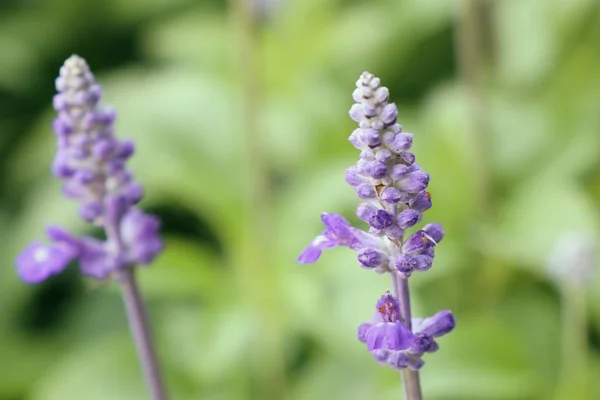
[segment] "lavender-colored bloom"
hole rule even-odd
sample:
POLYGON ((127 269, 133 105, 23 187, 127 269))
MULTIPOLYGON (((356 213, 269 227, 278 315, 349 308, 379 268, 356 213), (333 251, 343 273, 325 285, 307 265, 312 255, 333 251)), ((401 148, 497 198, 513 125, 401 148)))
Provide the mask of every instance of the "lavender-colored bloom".
POLYGON ((376 314, 371 325, 366 334, 366 343, 369 351, 379 350, 382 349, 396 351, 408 349, 413 344, 414 336, 410 331, 400 320, 400 314, 398 301, 387 291, 378 301, 376 307, 376 314))
POLYGON ((51 242, 47 246, 34 241, 17 259, 16 264, 20 278, 29 283, 37 283, 63 270, 71 260, 78 259, 82 274, 96 278, 106 278, 113 272, 131 265, 148 264, 159 254, 163 246, 159 233, 160 221, 155 217, 144 213, 134 206, 143 196, 141 185, 134 180, 133 175, 126 167, 126 162, 134 152, 134 146, 132 142, 115 138, 113 125, 116 115, 114 110, 99 105, 102 92, 86 62, 78 56, 73 56, 66 60, 56 81, 58 93, 54 96, 53 105, 58 114, 52 125, 57 139, 57 152, 52 165, 53 174, 63 181, 63 194, 79 202, 79 215, 85 220, 105 229, 108 239, 104 241, 88 237, 77 238, 59 227, 51 227, 46 230, 51 242))
MULTIPOLYGON (((423 217, 423 213, 432 207, 431 195, 427 190, 431 176, 416 161, 416 155, 410 151, 413 143, 414 135, 405 131, 397 121, 398 110, 395 104, 389 102, 389 90, 381 85, 380 79, 365 71, 359 78, 352 96, 355 102, 348 114, 359 126, 349 135, 349 141, 361 152, 355 164, 347 169, 345 179, 354 189, 358 197, 364 201, 357 206, 356 215, 369 226, 368 233, 350 226, 348 222, 338 216, 335 222, 323 220, 327 229, 304 250, 298 259, 302 264, 316 261, 324 249, 339 246, 349 247, 357 252, 357 259, 363 267, 381 273, 392 273, 395 292, 408 294, 408 279, 415 271, 425 271, 431 268, 435 256, 434 248, 443 238, 444 232, 440 224, 430 223, 408 236, 407 230, 417 225, 423 217)), ((411 313, 409 303, 401 304, 388 292, 379 299, 375 314, 370 321, 360 325, 357 334, 359 341, 364 343, 377 362, 398 369, 419 370, 423 365, 422 354, 437 350, 438 346, 434 339, 452 329, 455 323, 451 313, 442 312, 424 320, 414 320, 412 333, 402 321, 401 315, 410 320, 411 313)), ((418 386, 418 380, 413 376, 412 386, 418 386)))
POLYGON ((373 244, 379 246, 372 236, 351 226, 349 222, 341 216, 337 214, 322 213, 321 219, 326 228, 321 235, 317 236, 298 258, 298 262, 305 264, 317 261, 323 250, 338 246, 347 247, 356 250, 373 244))

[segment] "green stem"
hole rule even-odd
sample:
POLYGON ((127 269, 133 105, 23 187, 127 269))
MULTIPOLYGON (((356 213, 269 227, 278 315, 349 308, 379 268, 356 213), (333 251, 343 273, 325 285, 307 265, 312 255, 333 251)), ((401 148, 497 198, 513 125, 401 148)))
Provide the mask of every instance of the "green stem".
POLYGON ((253 1, 245 0, 230 0, 232 21, 237 32, 238 62, 238 74, 241 81, 243 111, 244 169, 245 179, 244 218, 242 238, 242 259, 238 261, 238 281, 244 301, 256 312, 261 326, 261 334, 251 361, 251 372, 259 383, 259 392, 255 397, 276 399, 284 398, 285 382, 284 346, 281 322, 284 317, 280 306, 281 298, 277 269, 272 267, 270 244, 273 240, 273 225, 271 220, 272 200, 269 173, 266 131, 261 125, 264 101, 260 63, 261 51, 259 40, 259 26, 254 14, 253 1))

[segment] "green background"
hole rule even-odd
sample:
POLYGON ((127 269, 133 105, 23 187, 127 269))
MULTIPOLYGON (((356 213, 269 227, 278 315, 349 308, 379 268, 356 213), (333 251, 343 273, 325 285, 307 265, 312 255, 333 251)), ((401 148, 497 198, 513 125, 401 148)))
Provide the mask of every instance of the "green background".
POLYGON ((129 165, 147 192, 141 207, 162 216, 166 250, 150 268, 139 271, 140 283, 148 304, 172 399, 401 399, 402 391, 398 373, 375 363, 355 335, 358 324, 369 318, 377 297, 391 286, 387 278, 358 268, 354 253, 345 249, 328 250, 316 265, 297 266, 296 256, 321 229, 320 212, 340 212, 362 227, 353 212, 358 200, 344 180, 344 171, 359 155, 346 139, 355 126, 347 114, 355 81, 365 69, 379 76, 399 108, 399 121, 413 134, 418 162, 430 173, 434 206, 425 216, 425 222, 441 222, 447 231, 431 271, 410 278, 415 315, 428 315, 445 308, 456 312, 456 331, 440 340, 440 352, 426 356, 422 377, 426 400, 501 399, 600 399, 600 297, 594 273, 599 230, 600 166, 600 1, 590 0, 504 0, 490 1, 416 0, 254 0, 254 12, 241 1, 137 0, 0 0, 0 400, 144 399, 146 395, 116 284, 81 279, 75 268, 40 285, 30 287, 17 280, 12 261, 30 240, 42 238, 44 225, 56 222, 82 234, 92 232, 76 216, 77 204, 60 196, 60 183, 49 173, 55 145, 51 130, 53 83, 62 62, 74 52, 87 59, 105 91, 105 102, 118 108, 117 135, 135 140, 138 150, 129 165))

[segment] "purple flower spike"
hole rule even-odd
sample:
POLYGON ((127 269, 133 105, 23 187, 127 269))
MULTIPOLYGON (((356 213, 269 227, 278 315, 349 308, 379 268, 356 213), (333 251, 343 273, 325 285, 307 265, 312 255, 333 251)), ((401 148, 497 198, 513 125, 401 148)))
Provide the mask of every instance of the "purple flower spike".
POLYGON ((134 180, 133 175, 126 167, 126 162, 134 152, 133 142, 120 140, 115 137, 113 124, 116 116, 114 110, 100 106, 102 92, 85 60, 74 55, 65 61, 55 82, 58 93, 54 96, 53 105, 58 114, 52 124, 57 141, 57 151, 51 169, 53 174, 63 181, 62 190, 66 196, 79 202, 79 214, 82 219, 102 228, 106 236, 105 241, 89 237, 77 237, 58 227, 52 226, 46 230, 51 243, 46 245, 34 241, 15 259, 19 277, 27 283, 38 283, 64 270, 71 261, 78 260, 81 274, 97 279, 116 277, 120 285, 131 329, 148 386, 150 399, 166 399, 144 307, 132 270, 136 265, 149 263, 162 249, 162 241, 159 236, 159 222, 156 217, 145 214, 134 205, 142 198, 143 191, 141 185, 134 180))
POLYGON ((57 151, 52 166, 52 173, 63 181, 63 191, 66 196, 79 201, 79 215, 86 221, 105 229, 107 237, 106 242, 86 237, 78 238, 58 227, 50 227, 47 231, 51 244, 45 245, 36 242, 26 249, 17 260, 19 275, 27 282, 36 283, 63 270, 70 261, 78 259, 81 271, 85 275, 101 279, 120 269, 139 264, 148 264, 162 249, 162 241, 159 235, 159 222, 156 217, 145 214, 135 206, 143 194, 141 185, 134 180, 133 175, 126 167, 126 162, 134 152, 133 142, 115 137, 113 124, 116 116, 114 110, 99 105, 102 92, 85 60, 77 56, 73 56, 66 60, 56 81, 57 93, 52 101, 57 115, 52 125, 57 139, 57 151))
MULTIPOLYGON (((435 338, 453 328, 454 320, 450 312, 443 312, 425 320, 415 320, 412 333, 402 321, 411 321, 410 299, 408 280, 413 273, 430 270, 435 256, 434 248, 443 238, 444 232, 440 224, 430 223, 410 235, 406 232, 421 222, 424 212, 432 207, 431 195, 427 190, 431 177, 416 161, 416 156, 411 151, 414 135, 404 131, 398 121, 398 109, 395 104, 389 102, 389 90, 371 73, 363 72, 357 81, 352 97, 355 103, 350 107, 349 116, 359 125, 350 135, 349 140, 359 151, 358 158, 354 165, 347 169, 345 179, 362 201, 356 208, 356 216, 368 225, 368 232, 351 227, 341 216, 331 217, 332 221, 324 221, 327 229, 314 239, 298 258, 299 263, 311 263, 316 261, 324 249, 339 246, 349 247, 357 252, 357 258, 362 267, 380 274, 391 274, 395 293, 402 293, 402 304, 388 292, 381 297, 377 303, 375 314, 370 321, 360 325, 357 334, 358 340, 364 344, 378 363, 397 369, 407 369, 418 371, 424 364, 421 357, 438 349, 435 338)), ((417 398, 420 391, 418 373, 405 375, 406 398, 417 398)))

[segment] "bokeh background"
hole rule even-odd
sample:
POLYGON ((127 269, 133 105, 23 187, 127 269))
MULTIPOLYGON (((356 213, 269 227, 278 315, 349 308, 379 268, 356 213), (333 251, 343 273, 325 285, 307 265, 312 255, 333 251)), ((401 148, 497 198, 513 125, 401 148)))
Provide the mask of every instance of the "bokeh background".
POLYGON ((340 212, 358 224, 353 212, 358 200, 344 180, 344 171, 359 155, 346 139, 355 127, 347 115, 356 78, 366 69, 381 77, 400 109, 399 121, 414 134, 418 161, 430 174, 434 206, 424 220, 442 222, 448 234, 438 249, 434 269, 411 279, 414 313, 424 315, 451 308, 457 316, 457 330, 440 340, 440 352, 427 356, 422 378, 427 400, 500 399, 600 399, 600 298, 596 274, 600 196, 600 4, 597 0, 247 0, 151 0, 0 0, 0 396, 2 400, 145 399, 145 391, 116 284, 81 279, 75 268, 40 285, 28 286, 17 280, 12 260, 31 239, 41 239, 44 225, 57 222, 83 234, 90 231, 76 217, 76 204, 60 196, 60 185, 49 170, 55 146, 51 128, 54 79, 63 60, 75 52, 87 59, 105 90, 105 102, 118 108, 118 135, 135 140, 138 149, 131 166, 148 193, 141 206, 162 216, 166 250, 152 267, 139 273, 172 399, 402 399, 398 373, 377 365, 355 337, 357 324, 369 318, 376 298, 391 286, 387 279, 359 268, 352 252, 339 248, 326 252, 317 265, 298 267, 295 257, 321 229, 320 212, 340 212))

